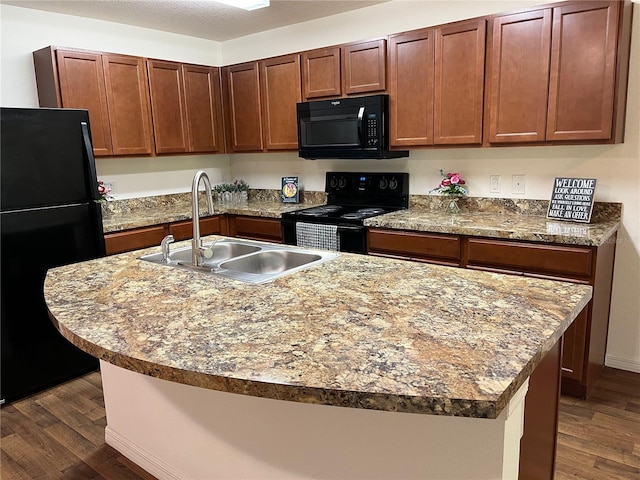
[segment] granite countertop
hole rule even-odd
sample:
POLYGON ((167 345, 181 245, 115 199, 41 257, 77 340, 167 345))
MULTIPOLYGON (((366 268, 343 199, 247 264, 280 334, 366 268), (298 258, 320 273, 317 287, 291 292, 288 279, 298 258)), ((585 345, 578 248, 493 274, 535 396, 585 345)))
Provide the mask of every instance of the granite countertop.
POLYGON ((451 199, 445 196, 415 196, 410 203, 410 208, 365 220, 365 225, 371 227, 440 233, 553 243, 590 246, 598 246, 608 241, 619 229, 623 204, 598 202, 594 204, 591 223, 564 222, 546 218, 548 201, 533 200, 493 199, 466 197, 458 199, 461 212, 454 215, 448 212, 447 204, 451 199))
POLYGON ((140 254, 159 252, 158 247, 50 269, 45 280, 45 298, 55 324, 65 337, 88 353, 115 365, 163 379, 216 390, 291 401, 411 413, 495 418, 592 297, 590 286, 343 253, 336 259, 263 284, 255 285, 136 260, 140 254))
MULTIPOLYGON (((411 195, 408 209, 364 220, 365 226, 414 231, 455 234, 574 245, 598 246, 608 241, 621 225, 622 204, 595 202, 591 223, 562 222, 545 218, 549 201, 465 197, 459 199, 461 213, 450 214, 446 204, 451 200, 447 197, 428 195, 411 195)), ((129 229, 191 219, 190 193, 112 202, 103 211, 103 230, 107 233, 129 229)), ((279 201, 279 192, 264 190, 252 191, 247 203, 236 205, 215 204, 215 213, 280 218, 282 213, 326 203, 324 192, 307 192, 303 204, 285 204, 279 201)), ((205 211, 202 201, 201 212, 205 211)))
MULTIPOLYGON (((159 205, 154 205, 147 208, 142 207, 116 210, 103 215, 103 232, 108 233, 142 227, 187 220, 192 220, 191 203, 181 202, 167 202, 159 205)), ((282 213, 321 204, 323 202, 303 204, 288 204, 268 199, 266 200, 253 200, 244 204, 232 205, 214 204, 214 214, 229 214, 254 216, 266 218, 280 218, 282 213)), ((200 212, 206 212, 204 203, 201 207, 200 212)))

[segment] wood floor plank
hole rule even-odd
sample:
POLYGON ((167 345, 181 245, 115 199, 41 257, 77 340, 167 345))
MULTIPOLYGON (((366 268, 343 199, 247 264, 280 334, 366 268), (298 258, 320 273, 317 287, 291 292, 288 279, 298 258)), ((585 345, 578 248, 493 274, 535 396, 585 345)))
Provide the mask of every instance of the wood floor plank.
POLYGON ((626 464, 622 464, 605 459, 597 458, 595 468, 603 472, 603 474, 607 476, 607 478, 625 480, 640 479, 640 468, 633 467, 626 464))
MULTIPOLYGON (((29 451, 24 453, 31 457, 37 456, 47 460, 55 469, 59 471, 77 462, 78 458, 63 445, 54 440, 31 419, 23 414, 18 409, 13 409, 3 416, 2 421, 7 423, 17 436, 29 446, 29 451)), ((16 460, 18 460, 11 452, 7 452, 16 460)), ((3 438, 3 448, 6 440, 3 438)))
POLYGON ((43 429, 60 421, 53 415, 36 402, 36 397, 29 397, 11 405, 27 417, 31 419, 43 429))
POLYGON ((95 451, 85 459, 86 463, 92 467, 97 472, 107 476, 109 480, 141 480, 154 479, 154 477, 145 472, 146 476, 140 476, 121 461, 124 457, 113 448, 105 444, 95 451))
POLYGON ((63 422, 60 422, 45 429, 46 433, 61 444, 66 446, 70 451, 80 459, 84 459, 96 450, 96 445, 78 432, 63 422))
POLYGON ((80 433, 86 438, 97 446, 104 442, 104 427, 83 416, 76 410, 63 402, 55 394, 50 394, 38 400, 38 403, 69 426, 80 433))
POLYGON ((8 454, 5 450, 1 450, 0 455, 1 453, 1 466, 0 470, 1 478, 8 480, 30 480, 32 478, 24 467, 13 460, 8 454))
MULTIPOLYGON (((34 449, 18 434, 13 434, 2 439, 2 451, 24 470, 30 480, 52 480, 63 479, 56 465, 51 462, 46 456, 42 455, 34 449)), ((1 464, 3 469, 5 464, 1 464)))
POLYGON ((111 480, 107 476, 106 478, 96 472, 89 466, 83 462, 79 462, 62 471, 64 478, 72 479, 77 480, 85 479, 100 480, 111 480))

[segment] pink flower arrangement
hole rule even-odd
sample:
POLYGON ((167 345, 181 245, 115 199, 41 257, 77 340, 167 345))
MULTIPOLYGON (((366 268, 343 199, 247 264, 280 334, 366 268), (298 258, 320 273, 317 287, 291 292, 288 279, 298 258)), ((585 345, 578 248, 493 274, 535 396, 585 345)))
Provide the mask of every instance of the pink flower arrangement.
POLYGON ((465 186, 466 182, 459 173, 450 173, 444 174, 443 170, 440 170, 441 175, 443 178, 438 186, 433 191, 437 192, 442 195, 465 195, 469 192, 465 186))
POLYGON ((97 187, 100 198, 98 201, 105 201, 109 200, 113 198, 110 194, 112 190, 106 186, 104 182, 102 181, 98 181, 98 187, 97 187))

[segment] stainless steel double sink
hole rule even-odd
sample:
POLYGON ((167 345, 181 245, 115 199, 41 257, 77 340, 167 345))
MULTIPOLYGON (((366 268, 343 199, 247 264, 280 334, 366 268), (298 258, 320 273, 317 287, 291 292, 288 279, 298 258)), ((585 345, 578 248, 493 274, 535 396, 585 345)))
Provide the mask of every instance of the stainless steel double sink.
POLYGON ((207 274, 258 284, 266 282, 336 258, 338 254, 334 252, 303 249, 278 245, 272 245, 240 240, 219 240, 210 245, 214 253, 211 258, 205 259, 203 266, 193 266, 192 261, 192 251, 190 246, 171 251, 165 261, 162 253, 144 255, 138 259, 175 268, 189 269, 207 274))

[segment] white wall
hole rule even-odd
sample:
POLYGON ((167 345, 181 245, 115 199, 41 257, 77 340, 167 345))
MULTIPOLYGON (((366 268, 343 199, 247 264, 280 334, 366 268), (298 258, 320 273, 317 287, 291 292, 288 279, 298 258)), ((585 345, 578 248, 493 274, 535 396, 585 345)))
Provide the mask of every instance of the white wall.
MULTIPOLYGON (((221 44, 217 42, 113 23, 4 5, 0 5, 1 48, 0 67, 0 105, 9 107, 38 107, 38 100, 33 63, 32 52, 50 45, 71 47, 172 60, 208 65, 219 65, 221 61, 221 44)), ((201 168, 206 171, 215 183, 229 179, 229 155, 190 155, 192 156, 104 158, 97 158, 97 171, 99 179, 114 184, 114 198, 126 198, 189 191, 194 172, 201 168)))
MULTIPOLYGON (((549 199, 554 176, 591 176, 598 178, 597 201, 624 202, 623 223, 618 240, 607 356, 607 365, 640 372, 640 188, 640 6, 635 4, 625 144, 609 146, 515 147, 480 149, 411 150, 410 158, 384 161, 308 161, 299 159, 295 153, 248 154, 98 160, 98 173, 104 180, 116 182, 116 196, 125 197, 187 191, 193 171, 205 167, 215 182, 241 177, 257 188, 279 188, 280 176, 297 174, 307 190, 323 190, 324 172, 330 170, 405 171, 410 173, 412 194, 425 194, 438 184, 440 170, 461 172, 468 182, 471 196, 522 197, 536 199, 549 199), (526 195, 511 194, 511 177, 515 174, 526 174, 526 195), (501 175, 502 189, 499 194, 489 194, 489 175, 501 175)), ((49 45, 62 45, 207 64, 228 64, 345 42, 358 40, 545 2, 524 0, 481 2, 471 1, 398 1, 229 41, 224 44, 144 29, 0 5, 2 40, 0 104, 4 106, 38 106, 31 56, 33 50, 49 45)))

